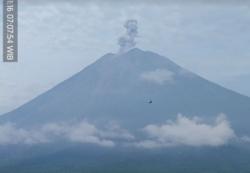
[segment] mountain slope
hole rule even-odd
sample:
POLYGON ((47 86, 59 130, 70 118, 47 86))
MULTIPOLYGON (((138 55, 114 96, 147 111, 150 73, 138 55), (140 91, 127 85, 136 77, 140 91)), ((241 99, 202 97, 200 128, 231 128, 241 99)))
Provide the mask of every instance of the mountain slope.
POLYGON ((17 109, 0 117, 0 122, 5 122, 10 121, 15 123, 19 126, 34 126, 45 123, 77 120, 82 118, 101 124, 111 121, 117 121, 123 126, 133 129, 137 129, 152 123, 160 123, 173 118, 179 113, 189 116, 199 116, 209 120, 212 119, 220 113, 225 113, 228 117, 237 133, 250 134, 250 127, 247 126, 250 119, 250 98, 241 95, 226 89, 204 79, 182 68, 166 58, 151 52, 143 51, 139 49, 134 49, 126 53, 118 55, 112 54, 107 54, 94 63, 77 74, 61 83, 54 88, 43 94, 17 109), (147 103, 150 99, 154 102, 151 104, 147 103))

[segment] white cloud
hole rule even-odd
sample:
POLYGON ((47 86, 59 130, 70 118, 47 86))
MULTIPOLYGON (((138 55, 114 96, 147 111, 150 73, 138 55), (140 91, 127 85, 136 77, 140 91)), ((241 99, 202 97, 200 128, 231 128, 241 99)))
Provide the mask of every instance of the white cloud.
MULTIPOLYGON (((143 128, 143 132, 147 135, 141 135, 137 137, 126 129, 121 128, 117 123, 113 122, 109 123, 104 127, 101 128, 84 120, 79 122, 71 123, 52 123, 46 124, 36 129, 31 129, 17 128, 14 124, 8 123, 0 125, 0 145, 19 144, 26 144, 31 145, 43 143, 49 143, 56 142, 58 139, 76 143, 91 144, 107 147, 112 147, 118 144, 140 147, 141 148, 161 148, 175 146, 190 146, 194 147, 207 146, 221 146, 226 144, 233 138, 238 139, 225 116, 226 115, 219 115, 213 124, 205 123, 199 118, 195 117, 191 119, 178 114, 176 121, 169 121, 162 125, 148 125, 143 128)), ((243 137, 239 139, 244 142, 248 142, 250 141, 249 137, 243 137)))
POLYGON ((155 69, 157 70, 146 72, 145 71, 142 75, 141 73, 141 78, 144 80, 158 84, 163 84, 167 82, 170 83, 174 82, 174 73, 166 69, 155 69))
POLYGON ((87 143, 92 143, 97 144, 103 146, 107 146, 111 147, 115 145, 113 141, 105 139, 104 139, 100 136, 100 132, 102 131, 99 130, 93 125, 83 121, 75 126, 71 126, 67 132, 66 131, 66 135, 70 140, 74 142, 87 143))
POLYGON ((43 143, 48 142, 48 141, 47 137, 43 136, 45 135, 41 133, 37 131, 37 132, 27 130, 20 128, 16 128, 14 124, 8 123, 7 123, 3 125, 0 125, 0 145, 17 144, 21 144, 19 143, 26 144, 30 144, 43 143))
POLYGON ((107 125, 106 129, 108 129, 105 131, 101 131, 100 134, 103 138, 104 137, 112 139, 118 139, 127 140, 131 140, 135 139, 135 136, 133 134, 129 133, 129 131, 125 129, 121 128, 119 124, 115 122, 111 122, 107 125))
POLYGON ((82 121, 77 123, 52 123, 43 125, 40 129, 31 129, 27 130, 22 128, 17 128, 14 124, 8 123, 0 125, 0 145, 17 144, 32 144, 53 142, 59 139, 64 139, 68 141, 80 143, 86 143, 95 144, 100 146, 111 147, 115 146, 115 140, 121 139, 128 140, 134 139, 134 136, 126 130, 121 128, 114 123, 108 128, 99 129, 95 125, 91 124, 86 121, 82 121))
POLYGON ((242 141, 248 143, 250 143, 250 137, 248 136, 244 136, 240 138, 241 140, 242 141))
POLYGON ((183 145, 190 146, 220 146, 228 143, 230 139, 234 138, 235 136, 233 129, 231 129, 230 124, 224 115, 219 115, 216 119, 214 124, 207 124, 200 121, 196 118, 190 119, 179 114, 175 122, 169 122, 165 124, 161 125, 150 125, 146 126, 143 130, 149 137, 149 139, 140 142, 136 144, 139 147, 151 148, 183 145))
POLYGON ((42 129, 43 133, 48 134, 50 134, 50 137, 52 140, 59 137, 60 138, 64 138, 72 142, 84 143, 88 143, 97 144, 97 145, 111 147, 115 145, 113 141, 106 139, 102 138, 100 134, 101 130, 97 129, 94 125, 89 123, 85 121, 84 121, 74 124, 67 124, 63 123, 59 124, 53 123, 55 124, 46 124, 42 129))

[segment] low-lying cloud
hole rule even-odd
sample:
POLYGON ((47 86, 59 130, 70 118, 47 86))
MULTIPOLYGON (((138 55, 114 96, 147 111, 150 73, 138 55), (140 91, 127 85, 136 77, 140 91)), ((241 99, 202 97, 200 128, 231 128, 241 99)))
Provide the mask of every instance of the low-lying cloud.
MULTIPOLYGON (((59 140, 62 140, 76 143, 97 145, 105 147, 113 147, 119 144, 122 146, 129 146, 152 149, 155 148, 161 148, 177 146, 189 146, 193 147, 208 146, 213 147, 222 146, 230 142, 231 139, 237 138, 225 115, 218 115, 214 123, 206 123, 197 117, 189 118, 179 114, 174 122, 169 120, 164 124, 160 125, 156 124, 152 124, 145 126, 141 131, 140 129, 134 134, 130 133, 127 129, 121 128, 118 123, 112 122, 101 128, 85 120, 73 123, 52 123, 46 124, 37 129, 31 129, 17 128, 14 124, 8 123, 0 125, 0 145, 19 144, 25 144, 30 145, 55 142, 59 140)), ((240 140, 248 143, 250 141, 249 137, 245 137, 240 140)))
POLYGON ((49 138, 64 138, 68 140, 74 142, 83 143, 98 144, 96 145, 111 147, 115 145, 113 141, 109 139, 103 138, 100 134, 101 130, 97 129, 94 125, 89 123, 85 121, 82 121, 82 122, 74 124, 48 124, 43 127, 42 130, 46 134, 50 134, 53 136, 49 138))
POLYGON ((11 123, 5 123, 7 124, 0 125, 0 145, 17 144, 30 144, 43 143, 48 142, 48 140, 41 131, 35 131, 27 130, 20 128, 15 127, 15 125, 11 123))
POLYGON ((250 143, 250 137, 248 136, 244 136, 240 138, 242 142, 249 143, 250 143))
POLYGON ((191 119, 183 116, 179 114, 175 122, 170 121, 165 124, 161 125, 150 125, 146 126, 143 130, 149 137, 149 139, 139 142, 136 145, 140 147, 149 148, 154 148, 163 147, 184 145, 197 147, 202 146, 219 146, 227 144, 231 139, 235 137, 234 130, 230 126, 230 124, 225 115, 219 115, 216 119, 214 124, 207 124, 203 122, 196 118, 191 119))
POLYGON ((156 70, 145 72, 142 74, 141 73, 141 78, 146 81, 162 85, 162 84, 166 83, 170 83, 174 82, 174 75, 176 75, 172 72, 166 69, 156 69, 156 70))
POLYGON ((71 142, 84 143, 95 144, 100 146, 111 147, 115 146, 114 139, 125 140, 129 141, 135 137, 124 129, 120 128, 120 126, 115 124, 110 125, 109 128, 99 129, 94 125, 86 121, 82 121, 77 123, 52 123, 43 125, 40 129, 33 129, 27 130, 22 128, 18 128, 13 124, 9 123, 3 124, 5 125, 0 125, 0 145, 17 144, 31 144, 46 143, 53 142, 58 139, 63 139, 71 142))

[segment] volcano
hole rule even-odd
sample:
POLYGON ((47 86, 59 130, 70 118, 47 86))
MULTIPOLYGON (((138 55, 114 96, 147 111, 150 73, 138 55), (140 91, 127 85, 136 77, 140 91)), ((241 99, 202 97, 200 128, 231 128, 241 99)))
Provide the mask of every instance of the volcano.
POLYGON ((21 127, 30 127, 45 123, 60 122, 83 119, 87 119, 98 124, 103 124, 110 120, 119 122, 123 126, 130 129, 137 129, 149 124, 161 123, 169 119, 174 119, 178 113, 188 116, 198 116, 208 120, 212 119, 220 113, 226 114, 231 123, 233 128, 237 133, 246 134, 250 134, 250 98, 224 88, 197 75, 179 66, 167 58, 159 55, 155 53, 135 48, 123 54, 116 54, 108 53, 75 75, 59 84, 55 87, 20 107, 0 117, 0 122, 12 122, 21 127))
MULTIPOLYGON (((11 125, 0 126, 0 141, 6 142, 5 137, 12 136, 9 140, 30 135, 24 128, 32 129, 45 124, 87 120, 99 127, 104 125, 111 121, 117 122, 124 128, 135 133, 140 129, 150 124, 160 124, 168 120, 174 120, 179 112, 189 118, 196 116, 207 121, 212 121, 221 113, 225 114, 237 136, 250 136, 250 98, 222 87, 199 76, 179 66, 167 58, 152 52, 135 48, 127 52, 120 54, 107 54, 75 75, 59 84, 55 87, 20 107, 0 117, 0 124, 12 123, 21 129, 15 130, 11 125)), ((193 147, 182 146, 145 150, 141 148, 127 147, 104 148, 90 144, 97 143, 111 146, 113 142, 101 140, 88 134, 93 132, 103 135, 103 132, 98 131, 91 125, 85 124, 84 128, 79 130, 86 136, 80 139, 84 141, 89 140, 89 144, 69 143, 62 140, 56 143, 52 143, 36 145, 25 145, 21 144, 15 145, 0 146, 0 171, 7 173, 42 173, 73 172, 77 173, 88 172, 98 173, 103 172, 126 172, 137 173, 154 172, 158 173, 187 172, 197 173, 202 172, 229 173, 240 172, 245 173, 249 172, 250 149, 248 145, 235 143, 227 145, 212 147, 193 147)), ((206 142, 206 130, 204 137, 200 135, 198 143, 206 142)), ((63 131, 65 127, 53 126, 57 133, 63 131)), ((197 127, 204 129, 210 129, 210 127, 203 124, 197 127)), ((216 130, 223 131, 220 125, 216 130)), ((74 136, 80 131, 73 131, 74 136)), ((192 135, 200 132, 194 130, 192 135)), ((215 145, 213 138, 210 144, 215 145)), ((161 135, 158 142, 162 142, 161 135)), ((31 137, 36 139, 36 134, 31 137)))

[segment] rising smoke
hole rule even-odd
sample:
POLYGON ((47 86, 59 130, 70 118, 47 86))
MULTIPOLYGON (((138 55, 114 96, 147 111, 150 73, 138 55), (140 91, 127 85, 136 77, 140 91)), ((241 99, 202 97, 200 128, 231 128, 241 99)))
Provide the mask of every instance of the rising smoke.
POLYGON ((137 24, 138 24, 137 20, 133 20, 133 19, 131 20, 127 20, 124 25, 124 26, 126 29, 126 34, 123 36, 119 38, 118 43, 120 47, 119 52, 119 53, 123 53, 126 52, 131 49, 135 47, 136 45, 135 37, 136 38, 138 34, 138 29, 137 24))

